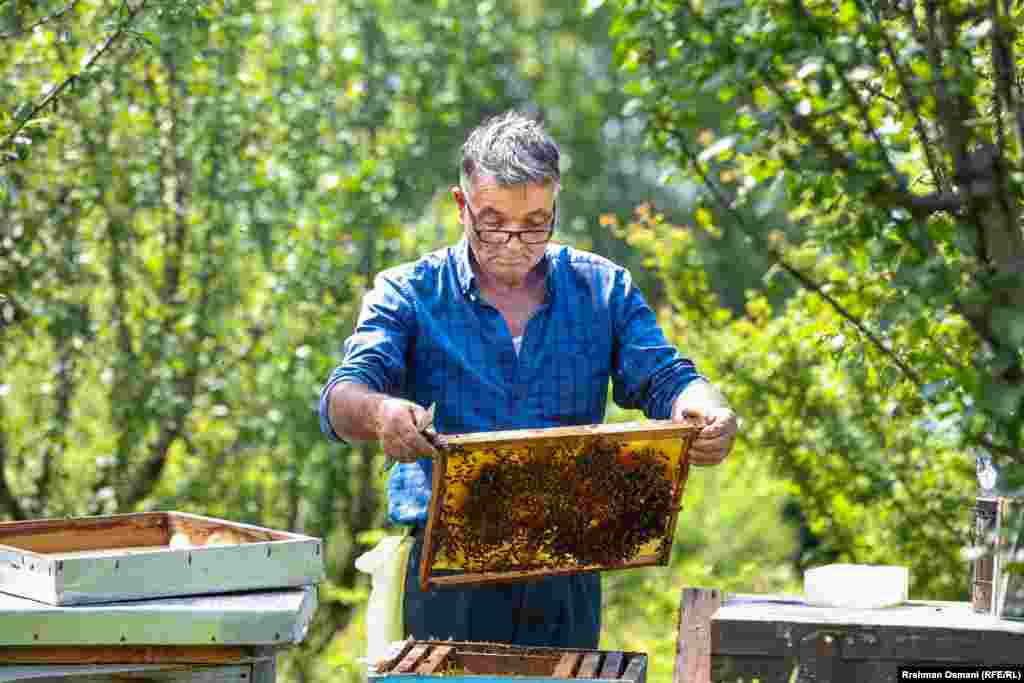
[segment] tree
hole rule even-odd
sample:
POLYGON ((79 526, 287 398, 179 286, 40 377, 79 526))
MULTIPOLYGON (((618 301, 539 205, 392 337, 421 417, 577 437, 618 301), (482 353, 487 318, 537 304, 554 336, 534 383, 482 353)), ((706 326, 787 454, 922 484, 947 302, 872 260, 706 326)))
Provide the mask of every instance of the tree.
MULTIPOLYGON (((640 194, 672 202, 641 169, 648 158, 636 148, 638 133, 619 112, 625 102, 607 34, 608 12, 582 18, 574 2, 485 4, 468 0, 418 3, 366 0, 339 3, 243 2, 0 2, 0 52, 0 349, 0 517, 7 519, 167 509, 187 510, 323 536, 328 579, 311 635, 286 669, 296 679, 334 676, 337 636, 350 624, 367 593, 351 562, 384 526, 381 460, 376 447, 328 444, 318 431, 316 393, 338 359, 337 348, 352 328, 362 294, 376 272, 454 240, 459 233, 447 191, 457 180, 457 149, 469 128, 488 115, 514 106, 542 116, 568 153, 559 237, 630 262, 635 254, 595 219, 601 211, 626 211, 640 194)), ((638 278, 656 279, 637 266, 638 278)))
MULTIPOLYGON (((748 438, 761 439, 791 478, 835 552, 853 558, 871 555, 862 533, 876 527, 857 511, 880 505, 905 554, 918 563, 930 563, 914 540, 923 508, 937 513, 948 571, 954 571, 973 467, 962 449, 982 449, 1017 473, 1024 469, 1024 235, 1021 218, 1024 117, 1019 6, 1012 3, 894 2, 725 2, 697 3, 671 1, 618 3, 619 56, 653 142, 679 174, 700 182, 704 190, 698 219, 708 230, 741 233, 751 249, 770 254, 776 274, 801 290, 774 311, 761 295, 753 295, 744 318, 728 324, 757 342, 722 354, 748 415, 761 419, 748 438)), ((957 583, 930 586, 948 595, 957 583)))

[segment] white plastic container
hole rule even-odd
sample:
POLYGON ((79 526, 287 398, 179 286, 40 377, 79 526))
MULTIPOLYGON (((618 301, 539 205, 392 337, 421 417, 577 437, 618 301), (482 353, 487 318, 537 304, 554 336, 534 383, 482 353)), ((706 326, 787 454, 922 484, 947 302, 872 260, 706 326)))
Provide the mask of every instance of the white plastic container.
POLYGON ((404 625, 402 615, 407 562, 414 538, 408 536, 386 536, 372 549, 355 560, 355 566, 360 571, 371 575, 372 581, 366 616, 367 638, 367 662, 372 664, 384 655, 392 642, 403 638, 404 625))
POLYGON ((871 609, 898 605, 908 600, 909 571, 907 567, 895 566, 848 564, 832 564, 810 569, 804 573, 805 601, 810 605, 824 607, 857 608, 871 609))

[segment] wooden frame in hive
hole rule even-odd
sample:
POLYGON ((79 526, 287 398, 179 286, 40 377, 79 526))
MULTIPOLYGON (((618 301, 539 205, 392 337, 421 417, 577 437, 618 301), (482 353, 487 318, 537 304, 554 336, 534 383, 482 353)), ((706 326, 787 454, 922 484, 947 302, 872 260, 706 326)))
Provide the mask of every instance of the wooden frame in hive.
POLYGON ((445 436, 433 465, 433 490, 420 565, 420 582, 423 590, 439 587, 516 581, 534 577, 668 564, 677 514, 689 469, 689 449, 700 428, 692 421, 652 421, 445 436))

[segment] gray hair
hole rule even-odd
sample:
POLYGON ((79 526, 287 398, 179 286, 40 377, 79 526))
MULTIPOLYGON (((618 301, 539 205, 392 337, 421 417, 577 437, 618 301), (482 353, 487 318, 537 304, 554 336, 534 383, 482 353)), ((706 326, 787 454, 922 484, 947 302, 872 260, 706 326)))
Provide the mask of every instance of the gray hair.
POLYGON ((462 148, 462 159, 460 167, 460 187, 467 193, 471 181, 479 175, 484 174, 492 177, 502 186, 554 182, 557 188, 560 179, 558 146, 538 122, 516 111, 510 111, 488 119, 472 131, 462 148))

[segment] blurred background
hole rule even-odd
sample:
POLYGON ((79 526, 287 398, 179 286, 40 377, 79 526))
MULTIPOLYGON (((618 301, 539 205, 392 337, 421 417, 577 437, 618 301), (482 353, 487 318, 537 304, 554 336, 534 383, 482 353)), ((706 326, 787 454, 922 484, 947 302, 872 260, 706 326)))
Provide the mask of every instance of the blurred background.
MULTIPOLYGON (((941 143, 955 124, 940 98, 913 3, 709 3, 522 0, 0 1, 0 520, 160 509, 188 511, 324 537, 328 578, 310 637, 282 665, 284 681, 359 681, 368 583, 352 563, 385 533, 382 456, 376 447, 329 444, 318 431, 317 400, 374 273, 460 239, 451 187, 457 184, 460 143, 483 118, 514 107, 541 118, 564 151, 558 241, 596 252, 630 268, 673 342, 728 394, 743 422, 735 453, 720 467, 691 469, 670 567, 605 574, 603 647, 652 653, 652 682, 671 680, 681 588, 690 585, 760 593, 800 591, 803 568, 834 561, 909 565, 912 598, 966 600, 969 580, 963 551, 973 519, 974 458, 981 448, 1002 466, 1021 461, 1023 308, 1017 308, 1022 282, 991 264, 998 248, 976 237, 984 215, 910 210, 912 196, 948 189, 963 155, 941 143)), ((1005 141, 1001 180, 1012 228, 1020 198, 1017 84, 1000 96, 998 71, 968 58, 998 44, 1002 25, 963 19, 947 64, 960 69, 959 121, 971 120, 964 148, 1005 141)), ((612 407, 609 420, 638 418, 612 407)))

